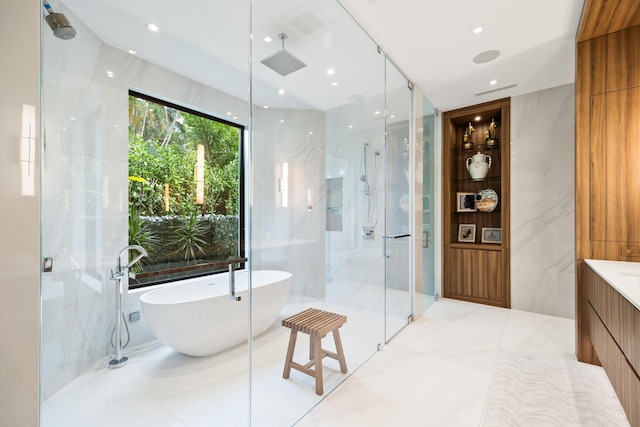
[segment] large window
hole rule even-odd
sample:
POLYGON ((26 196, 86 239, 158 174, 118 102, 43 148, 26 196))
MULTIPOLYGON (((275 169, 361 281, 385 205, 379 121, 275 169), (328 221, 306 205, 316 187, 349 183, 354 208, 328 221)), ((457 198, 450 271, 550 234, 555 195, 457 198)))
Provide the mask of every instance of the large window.
POLYGON ((242 158, 243 127, 199 112, 131 91, 129 101, 129 243, 143 246, 150 255, 134 268, 135 278, 130 281, 132 288, 227 270, 223 261, 231 257, 244 256, 242 158))

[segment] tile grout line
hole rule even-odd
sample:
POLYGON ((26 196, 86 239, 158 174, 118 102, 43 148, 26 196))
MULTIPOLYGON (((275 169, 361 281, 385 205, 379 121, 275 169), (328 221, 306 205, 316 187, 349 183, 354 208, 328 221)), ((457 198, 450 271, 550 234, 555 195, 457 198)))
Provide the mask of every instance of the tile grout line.
POLYGON ((491 370, 491 374, 489 386, 487 389, 485 396, 482 413, 478 425, 479 427, 483 425, 484 420, 487 408, 488 400, 492 389, 496 380, 496 373, 498 366, 498 362, 502 354, 502 344, 505 331, 511 315, 510 308, 507 312, 502 330, 500 334, 500 341, 497 350, 495 359, 491 370))

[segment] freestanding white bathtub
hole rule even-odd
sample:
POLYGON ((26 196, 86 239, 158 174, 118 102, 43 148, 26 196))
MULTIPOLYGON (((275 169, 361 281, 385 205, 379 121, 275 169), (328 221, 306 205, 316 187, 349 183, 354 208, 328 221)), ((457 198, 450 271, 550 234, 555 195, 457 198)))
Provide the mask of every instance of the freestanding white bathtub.
MULTIPOLYGON (((236 296, 241 296, 241 301, 232 301, 229 297, 229 273, 224 273, 181 281, 169 286, 147 292, 140 297, 143 314, 150 327, 151 331, 161 342, 179 352, 192 356, 202 357, 220 352, 247 341, 248 335, 248 271, 235 272, 235 280, 236 296)), ((291 277, 291 273, 271 270, 252 271, 253 305, 253 337, 261 335, 273 324, 282 310, 287 297, 291 277)))

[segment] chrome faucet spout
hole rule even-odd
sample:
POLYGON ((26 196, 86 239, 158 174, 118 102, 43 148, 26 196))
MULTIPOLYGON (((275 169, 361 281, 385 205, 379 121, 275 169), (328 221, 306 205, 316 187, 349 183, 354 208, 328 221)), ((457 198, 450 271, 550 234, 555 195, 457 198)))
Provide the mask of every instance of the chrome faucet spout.
POLYGON ((142 246, 136 245, 128 245, 121 250, 118 256, 118 270, 120 271, 123 269, 129 269, 142 258, 148 256, 147 252, 142 246), (129 252, 131 250, 135 250, 139 252, 138 256, 131 261, 123 267, 121 265, 121 259, 124 254, 129 252))

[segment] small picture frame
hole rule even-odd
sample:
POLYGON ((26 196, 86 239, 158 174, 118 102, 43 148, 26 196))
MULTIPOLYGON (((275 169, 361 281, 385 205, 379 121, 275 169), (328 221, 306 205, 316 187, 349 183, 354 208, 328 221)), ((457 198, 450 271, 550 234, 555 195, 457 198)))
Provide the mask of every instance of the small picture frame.
POLYGON ((468 242, 475 243, 476 228, 476 224, 459 224, 458 233, 458 242, 468 242))
POLYGON ((484 228, 483 226, 481 236, 481 243, 493 243, 500 244, 502 240, 501 237, 501 228, 484 228))
POLYGON ((475 206, 476 193, 458 192, 456 193, 457 207, 457 212, 476 212, 477 210, 475 206))

